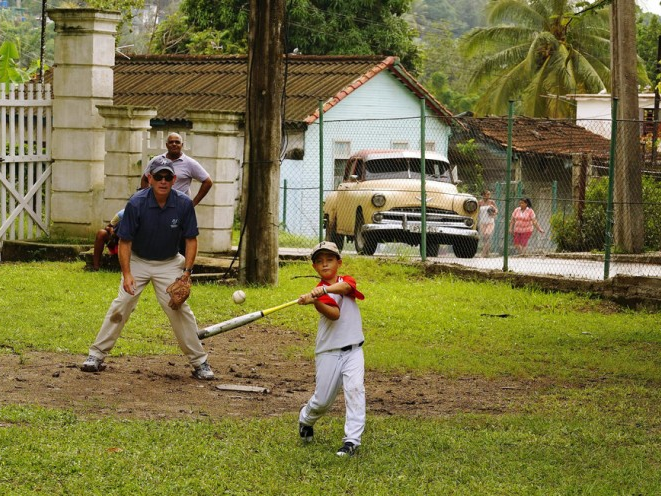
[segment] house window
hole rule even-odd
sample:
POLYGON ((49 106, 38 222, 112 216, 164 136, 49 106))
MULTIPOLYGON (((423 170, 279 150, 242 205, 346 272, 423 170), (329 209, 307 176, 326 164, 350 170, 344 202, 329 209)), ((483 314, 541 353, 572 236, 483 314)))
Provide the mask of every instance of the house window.
POLYGON ((347 162, 351 154, 351 141, 335 141, 333 147, 334 173, 334 190, 339 185, 343 178, 347 162))
POLYGON ((435 152, 436 150, 436 143, 432 141, 425 143, 425 150, 431 152, 435 152))
POLYGON ((392 141, 392 149, 398 149, 405 150, 409 149, 409 142, 407 141, 392 141))

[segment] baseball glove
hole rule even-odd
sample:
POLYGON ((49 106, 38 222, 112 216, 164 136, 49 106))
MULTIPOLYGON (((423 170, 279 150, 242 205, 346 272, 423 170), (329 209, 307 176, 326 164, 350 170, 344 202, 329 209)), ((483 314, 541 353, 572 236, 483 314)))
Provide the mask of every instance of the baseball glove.
POLYGON ((178 310, 182 304, 186 301, 190 294, 191 284, 190 279, 182 280, 182 278, 177 278, 174 282, 167 287, 166 291, 170 296, 169 307, 174 310, 178 310))

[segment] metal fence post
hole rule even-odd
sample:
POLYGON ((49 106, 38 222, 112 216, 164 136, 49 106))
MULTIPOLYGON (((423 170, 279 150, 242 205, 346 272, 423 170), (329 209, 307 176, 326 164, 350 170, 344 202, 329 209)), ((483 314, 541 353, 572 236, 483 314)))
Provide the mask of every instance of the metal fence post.
POLYGON ((611 128, 611 137, 609 163, 609 178, 607 204, 605 234, 604 274, 604 280, 608 279, 609 275, 612 240, 613 236, 613 200, 614 178, 614 166, 616 149, 617 133, 617 114, 618 98, 612 98, 611 128))
POLYGON ((287 231, 287 191, 288 193, 287 184, 287 179, 284 179, 283 186, 283 220, 282 222, 283 230, 287 231))
POLYGON ((318 240, 320 243, 323 239, 323 206, 324 200, 323 196, 324 188, 323 165, 324 156, 323 149, 323 101, 319 100, 318 110, 319 112, 319 229, 318 240))
POLYGON ((420 246, 421 256, 423 263, 426 259, 427 236, 426 229, 426 174, 425 153, 426 149, 425 110, 425 102, 424 98, 420 98, 421 110, 421 117, 420 138, 421 144, 420 148, 421 156, 421 161, 420 165, 421 173, 421 242, 420 246))
POLYGON ((512 139, 513 111, 514 101, 510 99, 508 110, 508 135, 506 177, 505 215, 503 256, 503 270, 504 272, 508 271, 508 266, 509 230, 511 210, 510 188, 511 178, 512 154, 512 139))

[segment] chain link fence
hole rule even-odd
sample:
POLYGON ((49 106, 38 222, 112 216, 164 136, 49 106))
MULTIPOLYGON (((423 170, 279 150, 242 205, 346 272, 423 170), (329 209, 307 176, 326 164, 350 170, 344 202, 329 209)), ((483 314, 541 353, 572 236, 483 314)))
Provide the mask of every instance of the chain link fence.
POLYGON ((610 120, 570 121, 525 118, 477 118, 465 115, 447 119, 422 114, 417 118, 389 120, 328 120, 313 124, 304 136, 289 135, 288 151, 281 170, 281 247, 310 247, 323 238, 337 242, 345 253, 430 259, 478 268, 596 279, 622 274, 661 277, 661 253, 661 140, 655 135, 653 122, 615 123, 610 120), (623 205, 612 199, 618 168, 626 164, 634 184, 642 184, 641 198, 636 201, 643 218, 643 256, 626 256, 612 238, 623 205), (633 136, 637 148, 618 162, 610 157, 625 150, 617 147, 633 136), (614 125, 619 134, 613 145, 610 138, 614 125))

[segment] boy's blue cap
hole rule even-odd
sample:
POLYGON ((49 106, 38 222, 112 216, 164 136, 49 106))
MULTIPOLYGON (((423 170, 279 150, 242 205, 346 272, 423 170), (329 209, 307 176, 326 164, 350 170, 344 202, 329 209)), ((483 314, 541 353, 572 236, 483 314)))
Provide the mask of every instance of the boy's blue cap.
POLYGON ((314 262, 315 257, 318 253, 322 251, 326 251, 332 253, 338 257, 338 259, 341 259, 341 255, 340 251, 335 243, 328 241, 322 241, 314 247, 311 253, 311 258, 314 262))

